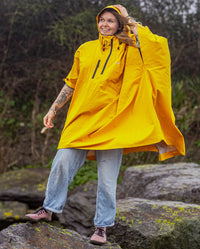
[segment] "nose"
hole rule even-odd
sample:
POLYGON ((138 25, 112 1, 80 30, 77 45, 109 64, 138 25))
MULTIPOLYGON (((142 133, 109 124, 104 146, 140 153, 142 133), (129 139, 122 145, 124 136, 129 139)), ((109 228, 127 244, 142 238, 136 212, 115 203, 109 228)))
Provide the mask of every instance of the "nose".
POLYGON ((109 26, 108 23, 105 22, 102 26, 103 27, 108 27, 109 26))

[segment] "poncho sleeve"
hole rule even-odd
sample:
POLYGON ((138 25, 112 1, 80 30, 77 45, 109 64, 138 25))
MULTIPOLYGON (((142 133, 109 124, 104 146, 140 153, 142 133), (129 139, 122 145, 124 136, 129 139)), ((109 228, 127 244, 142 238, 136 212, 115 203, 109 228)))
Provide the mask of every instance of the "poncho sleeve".
POLYGON ((145 66, 148 68, 152 68, 160 66, 169 67, 171 62, 170 57, 169 49, 168 46, 168 42, 166 38, 152 33, 148 27, 138 26, 138 34, 140 46, 145 66))
POLYGON ((71 88, 74 89, 79 75, 79 57, 80 53, 79 49, 78 49, 75 54, 74 57, 73 65, 69 73, 65 79, 64 80, 67 85, 71 88))
POLYGON ((182 135, 178 129, 175 124, 175 118, 172 107, 171 90, 171 61, 168 43, 167 39, 161 36, 156 35, 151 32, 148 27, 138 27, 138 34, 143 62, 145 70, 152 88, 152 96, 154 107, 165 137, 167 144, 173 145, 175 140, 177 143, 176 148, 182 153, 180 154, 185 154, 185 150, 184 141, 182 135))
POLYGON ((140 43, 140 47, 144 65, 148 74, 152 86, 154 105, 158 114, 159 112, 160 121, 165 120, 164 123, 166 124, 166 119, 165 119, 166 115, 172 119, 173 123, 175 122, 174 114, 172 110, 171 95, 171 60, 168 45, 167 39, 161 36, 156 35, 151 32, 148 27, 139 27, 138 32, 139 39, 140 43))

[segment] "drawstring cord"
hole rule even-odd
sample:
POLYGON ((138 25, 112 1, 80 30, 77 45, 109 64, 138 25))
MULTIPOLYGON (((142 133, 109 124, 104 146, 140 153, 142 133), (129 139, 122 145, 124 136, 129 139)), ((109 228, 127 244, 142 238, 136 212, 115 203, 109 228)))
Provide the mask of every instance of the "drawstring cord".
POLYGON ((119 50, 120 49, 120 45, 123 43, 120 41, 119 41, 119 44, 117 49, 119 50))
MULTIPOLYGON (((105 51, 105 47, 108 45, 108 41, 103 38, 105 37, 102 37, 103 49, 103 51, 105 51)), ((111 44, 110 42, 109 47, 111 44)))

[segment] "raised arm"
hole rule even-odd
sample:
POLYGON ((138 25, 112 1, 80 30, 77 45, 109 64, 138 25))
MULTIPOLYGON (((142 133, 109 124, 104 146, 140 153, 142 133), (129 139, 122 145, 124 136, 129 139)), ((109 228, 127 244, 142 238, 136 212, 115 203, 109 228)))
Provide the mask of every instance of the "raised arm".
POLYGON ((47 113, 44 118, 43 121, 44 126, 48 128, 53 128, 54 126, 53 122, 52 121, 55 116, 57 111, 63 107, 65 103, 67 103, 69 101, 73 94, 73 89, 69 87, 65 84, 61 90, 59 94, 47 113))
POLYGON ((123 6, 119 4, 115 5, 114 5, 121 13, 121 15, 127 18, 129 23, 131 24, 132 22, 132 25, 130 25, 130 28, 134 35, 136 36, 138 35, 137 30, 137 25, 135 25, 135 19, 133 22, 133 18, 130 16, 129 15, 127 9, 123 6))

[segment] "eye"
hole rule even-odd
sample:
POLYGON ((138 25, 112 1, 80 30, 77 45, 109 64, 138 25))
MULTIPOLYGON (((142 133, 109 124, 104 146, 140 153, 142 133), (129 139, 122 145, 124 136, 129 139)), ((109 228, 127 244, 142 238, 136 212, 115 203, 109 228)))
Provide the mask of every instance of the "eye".
POLYGON ((105 19, 101 18, 100 17, 99 22, 103 22, 104 20, 105 19))

